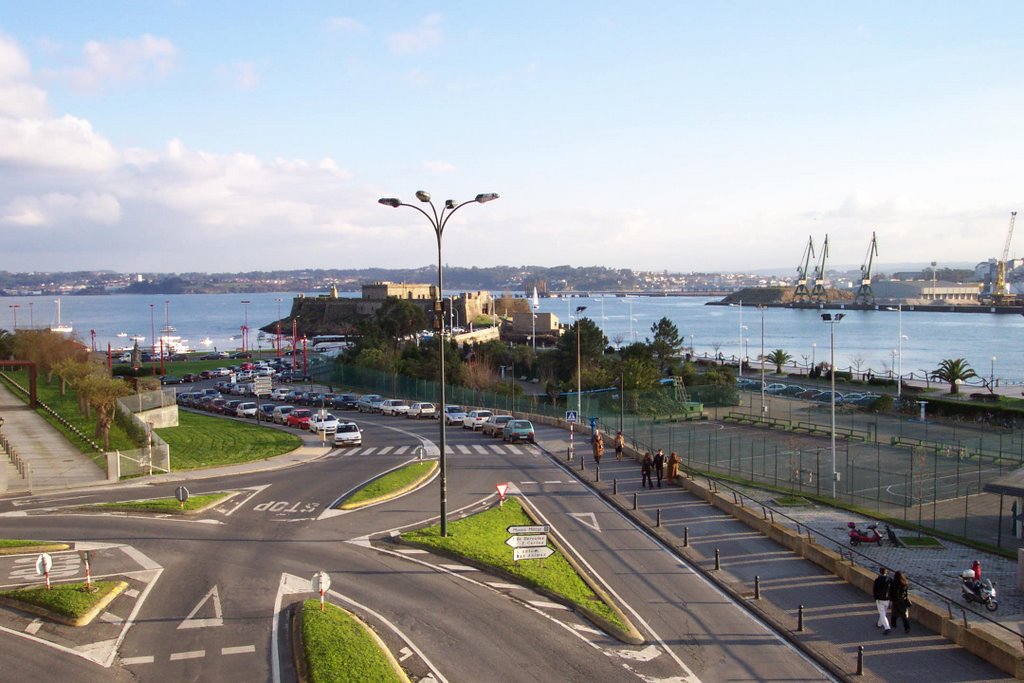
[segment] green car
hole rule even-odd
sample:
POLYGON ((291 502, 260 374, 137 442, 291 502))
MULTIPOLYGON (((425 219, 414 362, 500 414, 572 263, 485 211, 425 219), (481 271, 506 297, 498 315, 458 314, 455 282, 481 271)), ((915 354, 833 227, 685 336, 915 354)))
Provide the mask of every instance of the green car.
POLYGON ((502 431, 502 438, 504 442, 515 443, 515 442, 525 440, 531 443, 535 443, 535 433, 533 425, 530 421, 521 419, 513 419, 506 423, 502 431))

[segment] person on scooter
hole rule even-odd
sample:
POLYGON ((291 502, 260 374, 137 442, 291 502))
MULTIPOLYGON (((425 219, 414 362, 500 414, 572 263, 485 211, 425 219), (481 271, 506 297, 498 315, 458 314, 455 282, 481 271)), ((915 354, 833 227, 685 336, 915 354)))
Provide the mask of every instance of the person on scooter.
POLYGON ((889 607, 892 588, 892 579, 888 575, 888 571, 886 567, 880 567, 878 576, 875 580, 873 586, 873 596, 875 600, 878 613, 878 619, 875 627, 884 629, 884 635, 889 635, 891 628, 887 615, 889 607))

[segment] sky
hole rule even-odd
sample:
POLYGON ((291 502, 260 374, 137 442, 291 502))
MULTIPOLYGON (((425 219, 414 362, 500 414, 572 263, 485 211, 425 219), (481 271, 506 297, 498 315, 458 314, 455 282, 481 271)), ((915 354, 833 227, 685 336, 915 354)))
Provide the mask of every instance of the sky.
MULTIPOLYGON (((1024 92, 1024 3, 1014 1, 792 2, 545 2, 373 2, 40 1, 0 0, 0 271, 225 272, 309 268, 418 267, 437 263, 437 241, 428 219, 408 207, 382 207, 377 198, 394 196, 419 207, 415 191, 429 190, 438 206, 495 191, 501 199, 461 207, 443 231, 443 262, 454 266, 539 265, 601 266, 661 271, 795 271, 810 236, 818 247, 829 236, 829 263, 859 266, 876 232, 880 263, 971 263, 1002 255, 1011 211, 1021 208, 1024 92)), ((1009 254, 1024 255, 1022 234, 1009 254)))

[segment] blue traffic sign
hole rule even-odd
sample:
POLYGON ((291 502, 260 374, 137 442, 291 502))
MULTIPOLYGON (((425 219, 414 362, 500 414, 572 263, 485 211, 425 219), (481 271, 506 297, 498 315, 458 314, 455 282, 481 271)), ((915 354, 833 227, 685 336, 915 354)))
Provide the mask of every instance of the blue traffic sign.
POLYGON ((565 420, 570 423, 574 423, 578 422, 578 412, 573 410, 569 410, 571 411, 566 411, 565 416, 565 420))

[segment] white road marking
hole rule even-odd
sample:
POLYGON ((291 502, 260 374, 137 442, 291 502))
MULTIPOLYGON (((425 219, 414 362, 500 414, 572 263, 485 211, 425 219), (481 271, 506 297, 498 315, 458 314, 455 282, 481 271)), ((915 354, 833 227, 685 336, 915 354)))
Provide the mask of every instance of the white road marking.
POLYGON ((509 590, 524 589, 527 587, 516 584, 513 584, 497 582, 489 582, 486 584, 493 588, 501 590, 509 590))
POLYGON ((160 565, 153 561, 140 551, 130 546, 122 546, 121 550, 143 568, 147 570, 162 569, 160 565))
POLYGON ((179 625, 177 629, 183 629, 213 627, 223 626, 223 614, 219 595, 218 588, 215 584, 210 590, 199 602, 188 615, 179 625), (211 618, 194 618, 195 615, 207 601, 211 600, 212 597, 215 617, 211 618))
POLYGON ((531 600, 526 602, 538 608, 543 609, 551 609, 568 610, 568 607, 560 604, 546 601, 535 601, 531 600))
POLYGON ((395 551, 404 554, 409 555, 416 554, 425 554, 429 553, 426 550, 417 548, 402 548, 395 551))
POLYGON ((137 664, 146 664, 154 662, 154 656, 140 656, 136 657, 121 658, 121 664, 129 666, 137 664))
POLYGON ((474 445, 477 454, 480 454, 485 455, 489 453, 488 449, 483 446, 479 445, 474 445))
POLYGON ((660 652, 656 646, 652 644, 638 651, 634 650, 614 650, 615 654, 624 659, 642 662, 648 662, 660 656, 660 652))
POLYGON ((542 484, 549 485, 547 484, 556 485, 564 483, 560 480, 549 480, 541 482, 544 483, 542 484))
POLYGON ((539 483, 536 481, 524 481, 520 482, 520 485, 536 485, 539 483))
POLYGON ((32 621, 25 629, 25 633, 33 634, 37 633, 43 624, 42 620, 37 618, 32 621))
POLYGON ((225 516, 230 516, 257 495, 261 493, 271 485, 269 484, 261 486, 248 488, 253 492, 248 496, 246 497, 237 504, 229 511, 224 513, 225 516))
POLYGON ((570 517, 576 519, 583 524, 600 533, 601 531, 595 515, 592 511, 585 513, 568 513, 570 517))
POLYGON ((100 617, 101 620, 108 623, 117 624, 123 623, 123 619, 120 617, 109 612, 104 612, 100 617))
POLYGON ((414 654, 410 648, 406 647, 402 647, 399 652, 400 656, 398 659, 399 663, 410 657, 414 654))
POLYGON ((129 589, 124 591, 124 595, 133 599, 139 597, 139 591, 135 589, 129 589))
POLYGON ((310 585, 308 581, 294 575, 285 573, 281 577, 275 600, 272 625, 272 641, 271 645, 272 665, 272 683, 280 683, 281 679, 280 663, 279 626, 283 598, 285 594, 305 593, 310 591, 310 585))
POLYGON ((191 651, 175 653, 171 653, 169 659, 172 661, 201 658, 205 657, 207 651, 203 650, 198 650, 194 651, 191 651))
POLYGON ((412 447, 408 446, 401 446, 396 449, 394 454, 399 455, 404 454, 412 447))
POLYGON ((457 572, 471 572, 478 571, 476 568, 464 565, 454 564, 441 564, 440 566, 444 567, 450 571, 457 572))
POLYGON ((370 447, 368 448, 363 450, 361 454, 366 455, 372 455, 378 449, 375 447, 370 447))
POLYGON ((255 653, 255 645, 245 645, 247 646, 224 647, 221 651, 221 655, 226 655, 250 653, 255 653))
POLYGON ((395 447, 387 446, 386 447, 382 447, 379 452, 380 455, 386 455, 390 453, 394 448, 395 447))

